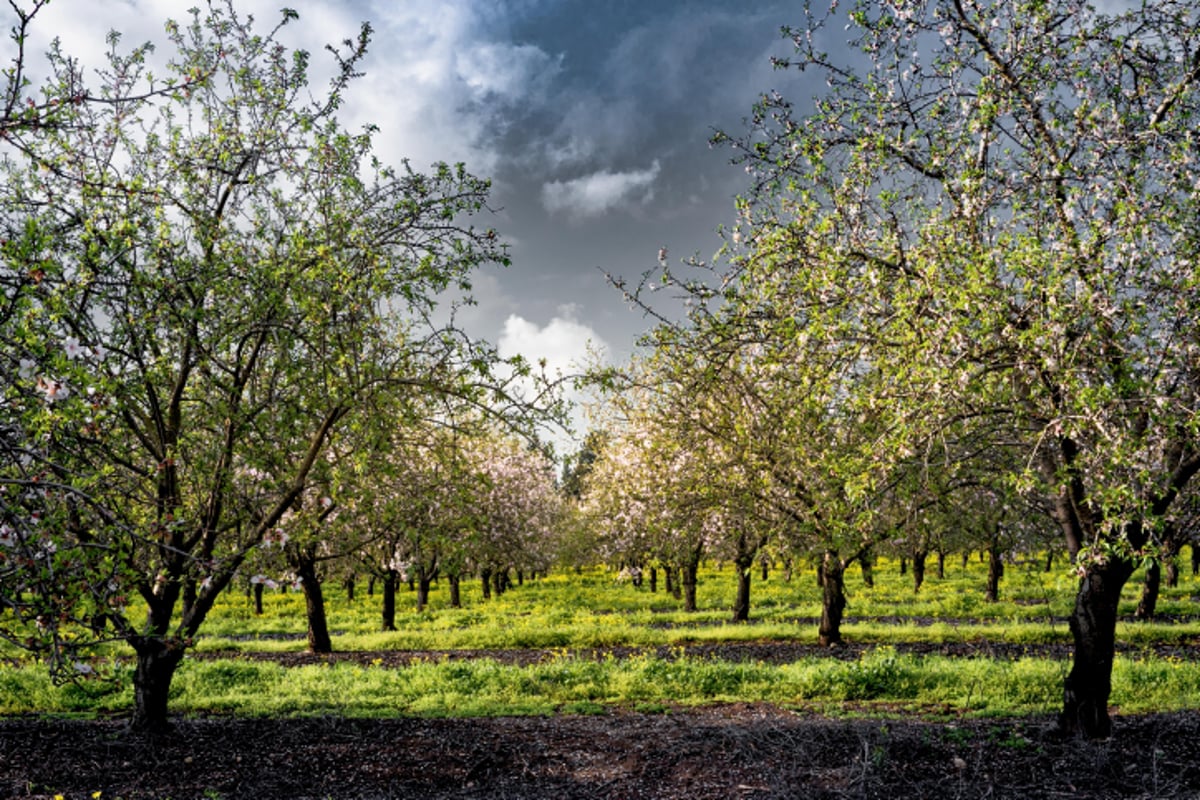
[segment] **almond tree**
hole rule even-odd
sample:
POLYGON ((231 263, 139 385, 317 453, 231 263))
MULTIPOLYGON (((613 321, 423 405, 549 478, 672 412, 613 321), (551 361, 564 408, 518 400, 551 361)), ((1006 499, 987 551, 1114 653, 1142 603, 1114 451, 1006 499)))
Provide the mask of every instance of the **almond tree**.
POLYGON ((1024 492, 1047 499, 1081 580, 1070 623, 1076 656, 1065 684, 1061 728, 1094 739, 1111 733, 1108 710, 1119 594, 1141 557, 1152 557, 1178 499, 1200 467, 1197 432, 1200 359, 1199 317, 1200 169, 1200 12, 1194 3, 1158 0, 1112 17, 1074 0, 1002 3, 980 0, 855 2, 844 15, 806 10, 804 25, 788 30, 796 55, 779 66, 806 70, 826 79, 829 87, 812 105, 796 106, 778 94, 763 96, 743 136, 724 136, 755 181, 738 234, 787 257, 788 270, 765 273, 814 305, 837 310, 841 326, 807 325, 805 336, 861 343, 864 360, 883 376, 893 400, 904 404, 914 443, 929 439, 932 426, 964 425, 990 437, 994 447, 1011 450, 1005 481, 1024 492), (837 45, 848 22, 851 50, 837 45))
MULTIPOLYGON (((307 86, 308 54, 285 49, 277 33, 297 16, 286 10, 279 26, 262 31, 224 2, 213 1, 183 23, 167 23, 172 55, 166 70, 152 76, 146 46, 122 53, 114 34, 109 61, 92 86, 82 87, 79 66, 55 49, 48 56, 53 77, 43 96, 60 101, 54 122, 6 153, 2 204, 4 312, 0 319, 4 358, 3 532, 0 596, 11 611, 0 624, 5 637, 39 653, 63 676, 87 669, 77 645, 95 638, 123 638, 136 652, 134 728, 153 730, 167 725, 167 693, 176 668, 220 591, 308 490, 315 463, 368 399, 395 387, 468 395, 476 390, 455 371, 408 360, 396 320, 426 331, 434 296, 451 287, 466 289, 476 265, 507 259, 495 233, 469 228, 468 216, 484 209, 488 186, 459 167, 436 165, 429 174, 381 165, 372 158, 372 131, 346 132, 336 118, 369 41, 369 26, 334 52, 334 79, 324 93, 307 86), (129 610, 136 596, 147 619, 133 620, 129 610)), ((485 375, 490 354, 453 347, 446 355, 485 375)))

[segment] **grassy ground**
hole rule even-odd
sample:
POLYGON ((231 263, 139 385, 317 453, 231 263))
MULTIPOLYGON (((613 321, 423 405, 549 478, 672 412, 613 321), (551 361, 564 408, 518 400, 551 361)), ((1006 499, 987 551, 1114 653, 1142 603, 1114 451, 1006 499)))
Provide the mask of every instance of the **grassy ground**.
MULTIPOLYGON (((820 598, 811 572, 799 573, 789 582, 777 570, 764 583, 755 575, 751 624, 727 623, 734 586, 731 571, 712 568, 702 574, 699 612, 686 614, 669 594, 618 583, 608 572, 564 573, 537 579, 484 603, 475 585, 464 586, 464 609, 447 608, 442 590, 436 591, 429 611, 398 613, 396 632, 379 632, 379 599, 361 591, 353 604, 334 586, 327 590, 335 650, 367 651, 532 648, 554 649, 550 656, 523 667, 485 657, 465 660, 435 656, 399 669, 368 662, 292 666, 237 657, 237 653, 304 650, 303 598, 297 593, 267 595, 265 613, 256 617, 248 598, 231 592, 218 604, 196 648, 205 658, 185 660, 174 682, 171 709, 187 714, 388 716, 398 714, 431 716, 586 713, 617 706, 648 711, 723 702, 763 702, 828 712, 920 712, 930 715, 1011 715, 1050 712, 1058 706, 1067 659, 1029 656, 1003 660, 898 652, 893 644, 982 642, 1033 645, 1070 641, 1064 617, 1071 607, 1075 581, 1064 572, 1009 566, 999 604, 984 603, 982 566, 954 561, 943 580, 931 573, 919 594, 891 562, 879 564, 873 590, 851 575, 846 639, 873 645, 853 659, 809 657, 787 663, 727 660, 689 655, 690 644, 814 641, 820 598), (604 648, 622 648, 623 657, 605 653, 604 648), (672 647, 667 658, 649 649, 672 647)), ((1200 664, 1192 658, 1200 633, 1195 601, 1200 582, 1188 574, 1177 588, 1165 589, 1159 610, 1170 622, 1120 624, 1119 640, 1135 645, 1116 660, 1113 702, 1125 713, 1200 707, 1200 664), (1164 644, 1178 646, 1180 655, 1154 655, 1149 648, 1164 644)), ((110 680, 55 687, 36 665, 15 661, 0 670, 0 714, 42 713, 91 715, 125 711, 131 704, 131 666, 116 645, 97 664, 110 680)), ((1126 590, 1121 613, 1131 615, 1141 586, 1137 575, 1126 590)), ((401 592, 400 606, 408 606, 413 595, 401 592)))

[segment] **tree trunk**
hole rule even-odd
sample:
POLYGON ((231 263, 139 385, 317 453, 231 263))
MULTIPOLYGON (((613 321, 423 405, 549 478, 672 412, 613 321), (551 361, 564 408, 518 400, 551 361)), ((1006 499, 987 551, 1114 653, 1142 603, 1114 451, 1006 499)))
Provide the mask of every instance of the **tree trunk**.
POLYGON ((762 582, 766 582, 768 580, 769 568, 770 565, 768 560, 764 558, 760 561, 761 571, 761 578, 762 582))
POLYGON ((657 567, 649 567, 649 590, 652 594, 657 592, 658 576, 658 572, 657 567))
POLYGON ((368 585, 367 592, 369 597, 373 597, 375 589, 376 577, 375 575, 370 575, 368 578, 368 585))
POLYGON ((485 568, 481 570, 480 574, 482 589, 482 596, 484 600, 488 600, 492 597, 491 588, 492 570, 485 568))
POLYGON ((1050 573, 1052 570, 1054 558, 1054 552, 1052 548, 1047 550, 1047 554, 1044 571, 1046 573, 1050 573))
POLYGON ((907 562, 906 558, 902 556, 899 563, 899 571, 901 576, 907 575, 908 569, 907 562))
POLYGON ((993 542, 989 548, 988 573, 985 595, 986 602, 993 603, 998 602, 999 596, 999 584, 1004 571, 1003 564, 998 543, 993 542))
POLYGON ((1065 733, 1096 739, 1107 738, 1111 732, 1111 721, 1108 712, 1115 644, 1115 630, 1121 590, 1133 571, 1132 562, 1114 559, 1103 564, 1089 566, 1081 579, 1069 625, 1073 635, 1075 652, 1073 666, 1064 683, 1064 707, 1059 719, 1060 729, 1065 733))
POLYGON ((264 583, 257 583, 252 586, 253 591, 254 609, 256 615, 260 616, 264 613, 263 608, 264 583))
POLYGON ((460 576, 456 573, 448 575, 449 589, 449 604, 451 608, 461 608, 460 576))
POLYGON ((693 612, 697 611, 697 604, 696 600, 697 592, 697 584, 698 560, 690 560, 681 567, 682 576, 681 579, 684 604, 684 610, 687 612, 693 612))
POLYGON ((345 589, 347 601, 353 603, 355 599, 356 580, 354 575, 348 575, 344 581, 343 585, 345 589))
POLYGON ((844 588, 844 572, 845 566, 836 553, 830 551, 825 553, 820 569, 823 573, 822 613, 820 622, 818 644, 827 647, 842 645, 840 626, 846 604, 844 588))
POLYGON ((387 570, 383 578, 382 619, 382 631, 395 631, 396 592, 400 577, 396 570, 387 570))
POLYGON ((1171 588, 1177 588, 1179 584, 1179 572, 1178 563, 1175 558, 1171 558, 1167 563, 1165 567, 1166 583, 1171 588))
POLYGON ((945 578, 945 560, 946 556, 944 552, 939 549, 936 554, 936 574, 938 579, 940 580, 945 578))
POLYGON ((969 551, 964 551, 961 555, 961 568, 965 571, 968 566, 969 560, 969 551))
POLYGON ((750 592, 751 574, 753 563, 753 557, 748 558, 743 556, 735 559, 735 567, 737 574, 737 591, 731 618, 733 622, 748 622, 750 615, 750 592))
POLYGON ((1152 559, 1146 568, 1141 596, 1134 615, 1137 620, 1150 621, 1154 618, 1162 580, 1162 571, 1160 559, 1152 559))
POLYGON ((429 600, 430 588, 433 576, 422 569, 418 571, 416 582, 416 610, 421 613, 426 609, 429 600))
POLYGON ((136 665, 134 679, 134 709, 130 724, 130 729, 138 732, 157 735, 169 731, 168 706, 170 686, 175 672, 184 654, 182 647, 173 647, 157 638, 144 638, 132 643, 136 653, 136 665))
POLYGON ((861 575, 865 586, 869 588, 874 588, 873 570, 875 559, 874 555, 869 548, 863 552, 859 559, 861 575))
POLYGON ((1194 542, 1190 545, 1191 557, 1191 565, 1192 575, 1195 576, 1200 575, 1200 547, 1194 542))
POLYGON ((913 572, 914 592, 918 592, 924 582, 927 552, 923 551, 918 551, 913 554, 913 572))
POLYGON ((674 565, 668 564, 664 568, 665 586, 666 591, 677 599, 681 596, 674 575, 674 565))
POLYGON ((317 575, 314 561, 304 557, 295 564, 296 572, 300 580, 305 599, 308 628, 307 633, 308 650, 314 653, 329 653, 333 651, 328 627, 322 587, 317 575))

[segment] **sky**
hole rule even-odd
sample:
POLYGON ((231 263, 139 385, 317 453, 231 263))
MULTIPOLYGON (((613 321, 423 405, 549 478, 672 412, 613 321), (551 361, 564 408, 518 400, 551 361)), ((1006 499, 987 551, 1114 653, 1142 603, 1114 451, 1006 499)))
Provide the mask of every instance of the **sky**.
MULTIPOLYGON (((758 95, 770 89, 803 94, 802 76, 773 70, 769 56, 789 54, 779 27, 797 23, 798 3, 770 0, 284 0, 300 14, 284 41, 312 52, 314 67, 328 62, 323 45, 356 36, 362 22, 370 22, 374 33, 364 72, 345 98, 347 125, 375 124, 377 153, 387 164, 406 158, 419 170, 436 161, 465 162, 470 172, 493 179, 492 214, 479 222, 494 227, 510 245, 513 266, 484 268, 474 280, 476 304, 456 317, 469 333, 498 345, 503 356, 518 353, 567 371, 596 351, 612 363, 626 360, 650 322, 607 283, 606 273, 634 280, 655 266, 661 247, 672 262, 694 254, 708 260, 719 246, 718 227, 733 220, 733 199, 747 184, 744 172, 729 163, 731 152, 707 145, 714 130, 740 131, 758 95)), ((53 0, 37 21, 38 37, 59 36, 67 53, 77 54, 84 65, 100 65, 107 31, 119 30, 126 46, 152 40, 168 50, 162 23, 169 18, 185 19, 187 9, 201 0, 53 0)), ((237 0, 235 8, 265 24, 279 19, 282 0, 237 0)))

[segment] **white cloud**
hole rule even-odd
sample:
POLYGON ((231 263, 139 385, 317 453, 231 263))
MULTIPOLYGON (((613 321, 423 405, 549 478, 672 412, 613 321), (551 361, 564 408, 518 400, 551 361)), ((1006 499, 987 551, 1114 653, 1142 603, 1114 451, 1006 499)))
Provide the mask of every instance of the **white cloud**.
POLYGON ((542 188, 542 205, 551 213, 564 212, 575 218, 597 216, 628 202, 644 204, 653 198, 653 184, 660 171, 660 165, 657 158, 647 170, 620 172, 601 171, 567 181, 556 181, 545 183, 542 188))
MULTIPOLYGON (((546 375, 551 378, 577 374, 598 361, 606 362, 610 348, 592 328, 576 319, 576 308, 573 304, 559 307, 559 313, 543 327, 515 313, 507 318, 498 346, 499 353, 503 358, 522 354, 537 370, 539 362, 544 361, 546 375)), ((565 386, 563 395, 571 405, 570 420, 574 439, 559 429, 551 429, 546 432, 560 455, 576 450, 587 426, 583 395, 570 386, 565 386)))
POLYGON ((587 365, 593 354, 602 355, 608 351, 608 346, 591 327, 577 320, 575 305, 560 306, 558 314, 543 327, 516 314, 511 314, 505 322, 498 344, 499 353, 503 358, 520 354, 536 365, 544 359, 548 374, 568 374, 579 371, 587 365))

